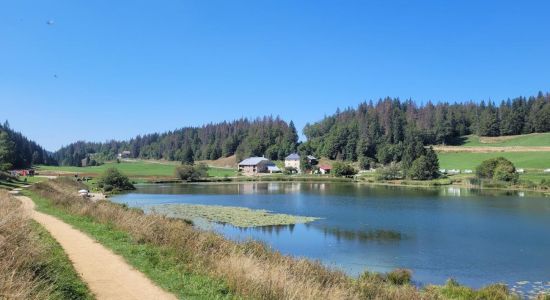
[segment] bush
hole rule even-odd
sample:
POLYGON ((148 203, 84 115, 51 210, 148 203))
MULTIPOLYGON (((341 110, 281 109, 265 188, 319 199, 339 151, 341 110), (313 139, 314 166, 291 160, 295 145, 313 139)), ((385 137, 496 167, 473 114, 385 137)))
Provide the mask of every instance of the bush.
POLYGON ((387 280, 392 283, 398 285, 402 285, 407 284, 411 282, 412 274, 411 270, 405 269, 396 269, 386 274, 387 280))
POLYGON ((348 176, 352 176, 356 174, 357 174, 357 170, 354 167, 347 163, 341 162, 335 162, 332 167, 332 171, 334 175, 339 177, 348 176))
POLYGON ((201 163, 197 165, 185 164, 177 167, 175 171, 177 177, 183 180, 191 182, 197 181, 203 178, 207 177, 207 173, 208 169, 207 165, 201 163))
POLYGON ((379 180, 391 180, 398 179, 402 177, 400 164, 393 162, 388 165, 383 167, 376 170, 376 178, 379 180))
POLYGON ((493 179, 502 181, 513 182, 517 182, 519 176, 516 172, 515 166, 510 161, 503 157, 498 157, 483 161, 476 169, 476 174, 478 178, 487 179, 493 179))
POLYGON ((127 176, 122 173, 117 169, 113 167, 106 170, 104 174, 99 178, 98 182, 98 186, 104 190, 105 192, 116 191, 131 190, 135 189, 135 188, 127 176))

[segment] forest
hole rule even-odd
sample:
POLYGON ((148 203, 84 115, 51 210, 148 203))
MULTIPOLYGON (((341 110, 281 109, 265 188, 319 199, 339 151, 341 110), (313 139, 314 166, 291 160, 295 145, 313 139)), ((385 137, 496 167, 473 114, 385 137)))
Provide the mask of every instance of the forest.
POLYGON ((377 162, 383 164, 401 161, 406 155, 411 143, 420 143, 424 145, 451 144, 459 145, 462 141, 462 137, 469 134, 476 134, 482 136, 497 136, 514 135, 550 131, 550 94, 540 93, 536 96, 526 98, 520 97, 503 101, 498 105, 491 101, 452 103, 428 103, 420 106, 411 100, 402 101, 390 98, 381 99, 375 103, 371 102, 363 102, 356 108, 350 108, 342 111, 338 110, 334 115, 328 116, 318 122, 306 125, 303 131, 308 140, 299 147, 301 151, 332 159, 354 161, 377 162))
POLYGON ((67 145, 54 153, 54 157, 63 165, 79 166, 84 158, 91 156, 92 161, 114 160, 121 151, 130 151, 132 158, 151 159, 162 159, 179 161, 190 163, 196 160, 213 160, 234 155, 239 159, 249 156, 265 156, 271 159, 283 159, 287 155, 295 151, 298 143, 298 135, 292 120, 289 124, 277 117, 269 116, 252 120, 242 119, 230 122, 213 123, 198 127, 186 127, 161 134, 157 133, 140 135, 127 141, 111 141, 103 143, 93 143, 81 141, 67 145))
POLYGON ((35 142, 28 139, 20 133, 11 129, 7 120, 3 125, 0 123, 0 171, 12 169, 28 168, 32 165, 43 164, 56 164, 56 162, 47 151, 35 142))
POLYGON ((3 168, 21 168, 36 164, 55 164, 81 166, 83 159, 87 159, 92 165, 107 160, 114 160, 121 151, 130 151, 132 158, 174 160, 188 163, 198 160, 213 160, 234 155, 239 160, 248 156, 264 156, 273 160, 281 160, 294 151, 343 161, 359 161, 362 168, 374 164, 386 164, 403 161, 405 166, 411 166, 412 162, 421 156, 434 157, 429 150, 425 150, 423 146, 441 144, 454 145, 462 143, 463 136, 470 134, 485 136, 501 136, 550 131, 550 95, 539 92, 537 96, 509 99, 498 104, 491 101, 450 103, 444 102, 419 105, 412 100, 403 100, 388 98, 362 103, 355 108, 341 110, 315 123, 306 125, 303 131, 307 141, 298 143, 298 133, 292 121, 288 123, 278 117, 268 116, 252 120, 242 119, 229 122, 213 123, 198 127, 186 127, 169 132, 140 135, 125 141, 113 140, 101 143, 79 141, 68 145, 51 154, 19 133, 12 130, 7 122, 0 126, 0 162, 3 168))

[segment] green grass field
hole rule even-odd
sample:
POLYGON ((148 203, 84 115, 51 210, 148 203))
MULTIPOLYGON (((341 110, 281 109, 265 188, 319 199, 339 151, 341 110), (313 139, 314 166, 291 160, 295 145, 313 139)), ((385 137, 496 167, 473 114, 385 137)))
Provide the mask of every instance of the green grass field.
POLYGON ((550 133, 536 133, 534 134, 529 134, 516 136, 493 138, 482 138, 486 142, 482 142, 479 136, 473 135, 465 136, 465 142, 462 146, 472 147, 479 146, 501 147, 508 146, 522 146, 526 147, 545 146, 550 146, 550 133))
MULTIPOLYGON (((123 161, 119 163, 113 162, 108 162, 100 166, 84 167, 60 166, 38 166, 38 172, 66 172, 82 174, 99 175, 103 173, 107 169, 111 167, 115 167, 125 174, 130 177, 174 177, 174 173, 177 163, 159 163, 140 160, 136 161, 130 162, 123 161)), ((212 167, 208 171, 209 176, 213 177, 236 176, 237 171, 233 169, 228 169, 212 167)))
POLYGON ((443 152, 438 154, 440 165, 441 168, 450 169, 470 169, 474 170, 483 160, 501 156, 510 160, 517 168, 532 169, 543 169, 550 168, 550 152, 500 152, 482 153, 460 152, 443 152))

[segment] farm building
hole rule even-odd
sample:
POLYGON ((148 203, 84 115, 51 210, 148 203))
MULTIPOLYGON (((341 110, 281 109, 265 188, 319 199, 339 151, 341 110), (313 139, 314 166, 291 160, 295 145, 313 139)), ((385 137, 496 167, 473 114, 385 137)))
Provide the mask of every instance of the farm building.
POLYGON ((285 167, 286 168, 292 168, 296 169, 299 174, 301 172, 300 167, 300 155, 296 153, 292 153, 285 158, 285 163, 284 161, 285 167))
POLYGON ((131 152, 129 151, 122 151, 122 152, 118 154, 118 158, 130 158, 131 156, 131 152))
POLYGON ((239 171, 248 176, 255 175, 259 173, 265 173, 269 172, 273 173, 278 171, 280 173, 280 169, 276 167, 274 163, 264 157, 249 157, 238 164, 239 171))
POLYGON ((307 158, 308 163, 313 166, 313 165, 317 165, 318 163, 318 159, 315 157, 311 155, 308 155, 307 158))
POLYGON ((319 167, 319 172, 324 175, 325 174, 329 174, 331 170, 331 167, 327 165, 322 165, 320 166, 319 167))

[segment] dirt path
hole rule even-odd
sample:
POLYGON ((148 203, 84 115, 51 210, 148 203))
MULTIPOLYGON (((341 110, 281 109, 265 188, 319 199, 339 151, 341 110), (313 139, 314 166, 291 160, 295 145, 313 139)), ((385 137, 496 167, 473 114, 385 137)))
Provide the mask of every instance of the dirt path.
POLYGON ((72 262, 76 270, 81 276, 97 299, 176 299, 176 297, 158 287, 141 273, 130 266, 119 256, 113 253, 86 235, 54 217, 34 210, 34 203, 30 198, 23 196, 15 196, 22 202, 25 209, 31 214, 32 218, 45 227, 60 244, 72 262))

